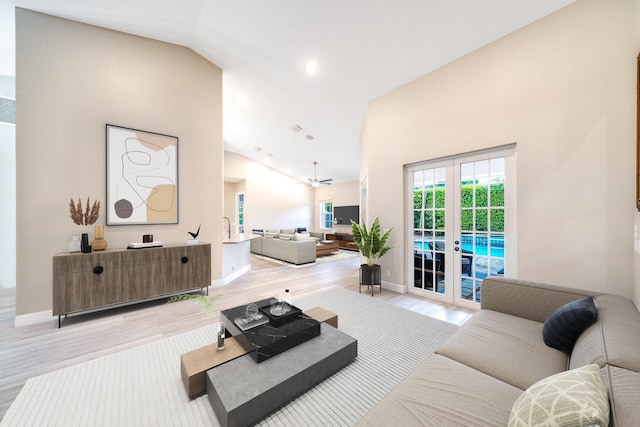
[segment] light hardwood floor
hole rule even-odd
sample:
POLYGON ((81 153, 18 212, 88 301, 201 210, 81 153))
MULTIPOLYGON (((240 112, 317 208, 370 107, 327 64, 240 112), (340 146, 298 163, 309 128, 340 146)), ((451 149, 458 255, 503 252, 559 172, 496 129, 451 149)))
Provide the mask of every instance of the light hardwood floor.
MULTIPOLYGON (((18 328, 14 328, 15 310, 15 297, 0 298, 0 419, 2 418, 27 379, 69 366, 146 343, 208 325, 219 320, 219 311, 252 301, 270 297, 285 289, 289 289, 294 298, 300 298, 338 286, 358 293, 358 270, 359 258, 295 268, 270 262, 252 255, 252 269, 222 288, 210 288, 210 297, 218 293, 224 293, 215 303, 213 312, 207 313, 197 304, 189 301, 167 305, 164 299, 72 317, 63 320, 62 328, 57 329, 57 320, 18 328)), ((435 302, 409 294, 400 294, 386 290, 381 293, 376 289, 374 298, 460 326, 473 314, 472 310, 435 302)))

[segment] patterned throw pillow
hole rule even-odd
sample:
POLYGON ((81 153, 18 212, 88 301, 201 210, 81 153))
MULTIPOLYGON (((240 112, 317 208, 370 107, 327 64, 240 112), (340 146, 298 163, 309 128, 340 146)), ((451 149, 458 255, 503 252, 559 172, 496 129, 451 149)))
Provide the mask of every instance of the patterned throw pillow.
POLYGON ((586 297, 561 306, 555 310, 544 323, 543 332, 543 339, 546 345, 563 351, 570 352, 581 333, 597 319, 597 311, 592 297, 586 297))
POLYGON ((608 426, 610 411, 607 396, 607 392, 598 365, 593 364, 553 375, 539 381, 531 386, 517 399, 512 408, 508 425, 509 427, 556 426, 608 426))

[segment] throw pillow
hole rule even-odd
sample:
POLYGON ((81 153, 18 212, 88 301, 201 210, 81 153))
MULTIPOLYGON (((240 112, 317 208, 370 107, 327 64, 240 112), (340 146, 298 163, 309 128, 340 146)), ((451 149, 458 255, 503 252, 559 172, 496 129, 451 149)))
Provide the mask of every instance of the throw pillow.
POLYGON ((592 364, 575 369, 559 373, 543 379, 532 385, 517 399, 512 408, 509 419, 508 427, 541 426, 598 426, 605 427, 609 425, 610 412, 606 388, 602 379, 599 366, 592 364))
POLYGON ((555 310, 544 323, 543 332, 543 339, 546 345, 563 351, 570 352, 581 333, 597 319, 597 311, 592 297, 587 297, 564 305, 555 310))
POLYGON ((297 241, 308 240, 310 239, 310 235, 307 233, 295 233, 293 239, 297 241))

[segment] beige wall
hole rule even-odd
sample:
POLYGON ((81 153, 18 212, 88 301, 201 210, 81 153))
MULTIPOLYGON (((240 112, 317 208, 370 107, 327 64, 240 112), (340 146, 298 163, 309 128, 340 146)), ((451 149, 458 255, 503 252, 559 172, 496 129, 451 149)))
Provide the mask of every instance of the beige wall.
POLYGON ((369 103, 362 135, 362 179, 367 178, 369 217, 379 216, 385 227, 395 227, 390 244, 397 247, 382 259, 383 268, 392 272, 389 282, 405 284, 403 247, 410 243, 403 233, 403 165, 513 143, 517 143, 517 271, 520 278, 610 292, 633 297, 633 244, 635 165, 635 110, 637 31, 635 21, 637 0, 609 2, 583 0, 369 103))
MULTIPOLYGON (((221 94, 222 70, 189 49, 20 9, 16 11, 17 160, 17 315, 48 310, 52 307, 51 255, 68 250, 69 236, 93 229, 74 225, 68 215, 68 199, 91 196, 105 204, 105 123, 179 136, 179 224, 151 226, 111 226, 106 228, 105 237, 112 248, 124 248, 128 242, 141 241, 143 234, 150 233, 164 243, 184 242, 192 230, 202 223, 201 240, 212 242, 212 278, 221 278, 222 205, 223 183, 222 177, 221 94)), ((104 206, 97 224, 105 224, 104 206)))
POLYGON ((275 229, 299 227, 307 227, 311 226, 313 199, 314 194, 312 188, 299 182, 264 165, 232 152, 224 152, 224 176, 245 181, 245 233, 250 233, 252 228, 275 229))

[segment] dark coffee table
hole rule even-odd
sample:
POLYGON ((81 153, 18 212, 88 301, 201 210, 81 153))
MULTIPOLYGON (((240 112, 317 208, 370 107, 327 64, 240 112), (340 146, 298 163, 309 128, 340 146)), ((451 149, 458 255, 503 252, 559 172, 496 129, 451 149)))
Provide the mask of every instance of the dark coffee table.
POLYGON ((284 316, 275 316, 270 313, 270 308, 273 297, 253 303, 259 308, 259 314, 269 322, 244 331, 234 322, 235 319, 245 317, 247 304, 220 312, 220 321, 225 322, 225 326, 228 332, 233 336, 244 346, 252 346, 255 350, 249 353, 256 362, 261 363, 279 354, 320 335, 320 322, 306 315, 299 308, 292 306, 286 306, 290 309, 284 316))
MULTIPOLYGON (((209 400, 222 426, 242 426, 254 424, 282 406, 351 362, 357 357, 357 340, 324 322, 320 324, 302 313, 300 318, 274 328, 284 332, 297 328, 289 323, 317 324, 320 333, 314 337, 309 337, 309 328, 299 336, 305 340, 265 359, 263 363, 258 363, 255 355, 247 354, 211 369, 207 371, 206 388, 209 400)), ((242 316, 246 306, 242 306, 221 312, 221 321, 224 321, 228 331, 237 339, 258 340, 257 335, 273 333, 268 325, 262 325, 248 331, 242 331, 232 322, 238 314, 242 316)), ((276 342, 285 343, 288 339, 295 341, 295 332, 284 337, 272 337, 276 342)), ((257 301, 258 305, 269 303, 271 299, 257 301)), ((273 343, 269 343, 259 348, 263 350, 273 343)))

